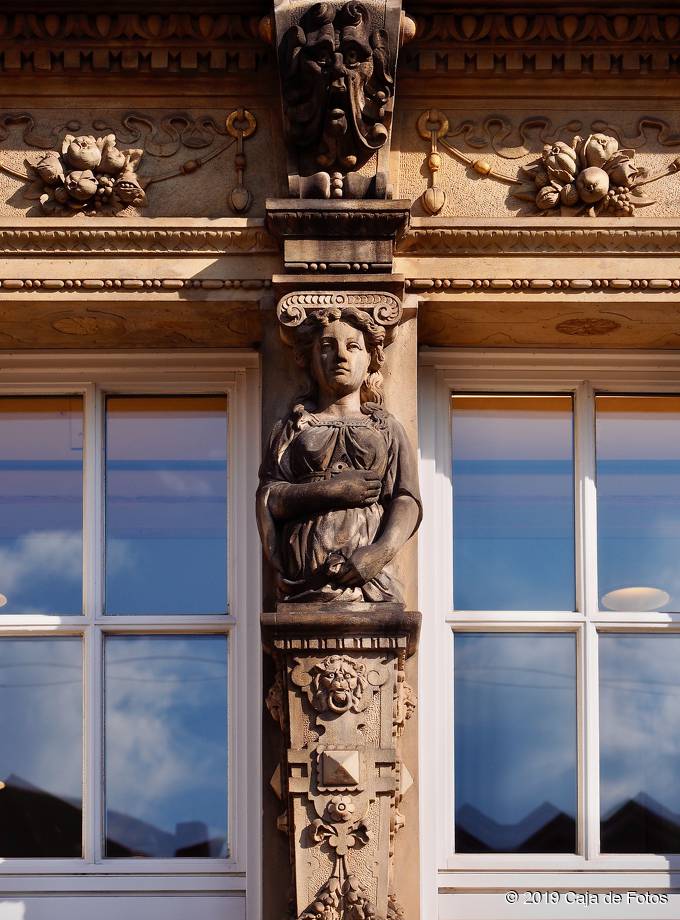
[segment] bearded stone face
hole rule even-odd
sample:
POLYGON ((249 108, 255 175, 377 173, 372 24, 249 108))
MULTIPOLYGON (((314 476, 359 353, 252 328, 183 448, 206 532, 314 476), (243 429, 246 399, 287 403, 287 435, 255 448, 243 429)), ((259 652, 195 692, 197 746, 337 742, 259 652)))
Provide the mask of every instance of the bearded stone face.
POLYGON ((363 162, 388 139, 388 130, 385 124, 386 106, 392 93, 392 80, 388 73, 389 54, 386 34, 380 30, 372 30, 369 13, 363 4, 352 0, 339 8, 331 3, 316 3, 303 17, 299 26, 292 26, 282 39, 281 53, 284 106, 290 135, 296 146, 311 153, 310 170, 320 168, 348 170, 363 162))

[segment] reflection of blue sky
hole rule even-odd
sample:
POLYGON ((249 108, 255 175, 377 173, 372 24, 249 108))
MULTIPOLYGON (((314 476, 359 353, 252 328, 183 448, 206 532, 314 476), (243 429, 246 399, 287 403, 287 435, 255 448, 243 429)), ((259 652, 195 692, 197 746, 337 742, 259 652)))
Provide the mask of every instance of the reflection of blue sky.
POLYGON ((226 455, 227 431, 226 401, 220 397, 161 397, 150 399, 112 399, 108 400, 107 444, 107 610, 114 614, 160 613, 165 614, 224 613, 227 607, 227 459, 226 455), (110 564, 113 546, 124 553, 125 565, 110 564))
POLYGON ((54 795, 80 801, 82 792, 82 678, 81 643, 77 638, 4 638, 0 640, 0 781, 12 775, 54 795))
POLYGON ((571 402, 569 397, 453 397, 454 580, 456 609, 574 609, 574 590, 573 448, 571 402))
POLYGON ((0 398, 0 592, 9 599, 2 613, 31 613, 78 614, 82 608, 82 408, 80 399, 67 397, 0 398))
POLYGON ((659 636, 627 635, 602 635, 599 640, 600 702, 601 809, 604 819, 626 802, 642 794, 650 797, 666 809, 680 816, 680 785, 677 780, 680 761, 680 635, 667 633, 659 636))
POLYGON ((571 816, 576 815, 576 727, 575 642, 573 636, 525 634, 462 634, 455 635, 455 788, 456 810, 472 807, 499 824, 516 824, 546 802, 571 816))
MULTIPOLYGON (((227 650, 225 637, 109 637, 106 642, 106 809, 132 816, 174 835, 177 823, 204 822, 211 837, 226 838, 227 802, 227 650)), ((125 846, 129 841, 117 840, 125 846)))
POLYGON ((597 465, 599 597, 616 588, 640 585, 659 588, 668 592, 671 599, 664 609, 680 609, 680 420, 680 400, 676 397, 602 397, 597 397, 597 465))

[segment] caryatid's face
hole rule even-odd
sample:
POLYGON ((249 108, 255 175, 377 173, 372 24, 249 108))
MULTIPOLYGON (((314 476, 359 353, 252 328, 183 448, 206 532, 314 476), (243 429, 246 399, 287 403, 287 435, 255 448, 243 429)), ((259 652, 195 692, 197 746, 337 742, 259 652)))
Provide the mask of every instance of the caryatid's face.
POLYGON ((367 349, 363 332, 348 323, 337 320, 321 329, 319 337, 315 340, 312 351, 311 373, 318 385, 320 393, 337 398, 359 391, 367 376, 371 358, 370 353, 367 349))

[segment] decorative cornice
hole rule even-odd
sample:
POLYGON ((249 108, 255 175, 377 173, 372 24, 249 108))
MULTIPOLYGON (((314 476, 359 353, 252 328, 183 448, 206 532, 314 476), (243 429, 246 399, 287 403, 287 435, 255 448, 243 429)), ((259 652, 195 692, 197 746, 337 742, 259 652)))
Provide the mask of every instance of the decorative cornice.
POLYGON ((672 255, 680 253, 680 228, 662 225, 644 226, 640 220, 616 219, 620 226, 595 227, 588 226, 542 227, 533 226, 523 227, 518 220, 481 228, 435 226, 427 227, 414 227, 397 243, 396 256, 439 256, 545 254, 553 253, 583 255, 636 254, 672 255))
POLYGON ((278 244, 263 227, 229 228, 208 229, 177 226, 169 228, 141 227, 55 227, 28 228, 0 227, 0 254, 20 253, 25 255, 98 253, 116 255, 192 255, 206 253, 219 255, 248 254, 258 255, 278 252, 278 244))
POLYGON ((415 278, 406 281, 405 286, 407 290, 420 293, 439 292, 451 290, 464 293, 524 293, 536 291, 570 290, 580 292, 591 292, 600 295, 605 292, 616 293, 643 289, 657 293, 680 289, 680 279, 664 279, 582 278, 560 279, 517 278, 513 279, 492 278, 415 278))
POLYGON ((76 291, 82 293, 110 293, 114 291, 125 293, 168 293, 189 289, 200 289, 213 291, 225 289, 260 290, 271 287, 271 281, 267 279, 225 279, 213 278, 207 279, 183 278, 108 278, 12 278, 0 279, 0 292, 27 293, 39 290, 52 293, 72 293, 76 291))
POLYGON ((128 74, 141 72, 160 73, 207 73, 256 70, 263 60, 272 58, 271 51, 258 35, 259 17, 215 11, 198 14, 183 12, 154 11, 128 12, 82 11, 58 12, 53 10, 35 12, 9 11, 0 16, 0 72, 11 74, 24 71, 41 75, 66 74, 75 71, 128 74))
POLYGON ((612 7, 584 11, 583 7, 548 12, 544 10, 506 11, 495 9, 458 9, 415 16, 417 26, 416 39, 404 49, 400 64, 401 70, 441 71, 460 76, 465 74, 486 75, 531 73, 539 76, 626 74, 632 75, 677 72, 680 66, 678 43, 680 36, 680 18, 676 7, 667 7, 653 12, 627 11, 612 7))

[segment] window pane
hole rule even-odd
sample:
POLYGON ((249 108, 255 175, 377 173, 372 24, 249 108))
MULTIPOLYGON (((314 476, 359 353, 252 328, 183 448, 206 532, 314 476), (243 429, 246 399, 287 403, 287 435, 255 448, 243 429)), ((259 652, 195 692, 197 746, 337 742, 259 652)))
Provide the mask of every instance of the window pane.
POLYGON ((577 807, 575 641, 571 635, 503 634, 456 634, 454 645, 456 851, 466 853, 499 852, 575 852, 577 807))
POLYGON ((75 397, 2 397, 0 403, 0 613, 78 614, 82 612, 82 484, 83 432, 82 399, 75 397))
POLYGON ((0 643, 0 798, 0 858, 41 857, 80 857, 82 853, 82 668, 80 640, 75 638, 1 638, 0 643))
POLYGON ((607 853, 680 853, 680 786, 678 782, 678 765, 680 761, 680 634, 651 635, 601 635, 599 643, 600 683, 601 850, 607 853))
POLYGON ((188 637, 110 637, 105 643, 106 856, 189 857, 223 857, 227 855, 227 642, 224 636, 188 637))
POLYGON ((111 614, 219 614, 227 611, 227 406, 225 397, 114 397, 107 400, 107 568, 107 612, 111 614))
POLYGON ((454 586, 455 609, 573 610, 575 602, 574 569, 573 445, 572 400, 567 396, 475 396, 457 395, 453 397, 454 586))
POLYGON ((680 417, 680 396, 598 396, 596 400, 597 418, 598 559, 600 604, 604 609, 649 611, 654 610, 680 610, 680 417))

